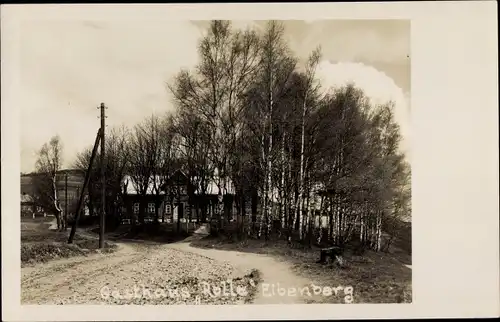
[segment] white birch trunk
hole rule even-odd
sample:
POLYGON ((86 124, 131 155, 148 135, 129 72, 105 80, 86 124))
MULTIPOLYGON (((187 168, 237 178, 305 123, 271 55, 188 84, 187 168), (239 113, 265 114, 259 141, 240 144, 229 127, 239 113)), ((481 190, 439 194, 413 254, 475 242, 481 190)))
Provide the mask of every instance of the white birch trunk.
POLYGON ((269 236, 271 229, 271 224, 273 209, 273 196, 272 173, 272 161, 271 156, 273 144, 273 117, 272 119, 273 111, 273 98, 273 73, 272 66, 269 66, 269 117, 268 115, 269 123, 269 133, 268 131, 269 139, 267 161, 268 161, 267 178, 268 195, 271 197, 268 200, 268 219, 267 226, 269 236))
POLYGON ((345 205, 343 203, 342 205, 342 235, 345 237, 343 238, 347 237, 347 210, 345 205))
POLYGON ((360 234, 359 238, 360 242, 363 242, 364 240, 364 220, 366 208, 366 206, 364 202, 361 208, 360 221, 360 234))
POLYGON ((283 133, 281 148, 281 164, 282 162, 281 171, 281 196, 280 204, 281 210, 280 208, 281 216, 281 226, 283 229, 285 222, 286 215, 285 206, 285 133, 283 133))
POLYGON ((374 218, 372 218, 371 229, 371 236, 370 241, 371 239, 371 244, 372 248, 374 248, 376 244, 376 215, 375 213, 374 218))
POLYGON ((319 231, 319 235, 317 241, 318 244, 320 244, 322 239, 323 227, 323 218, 325 213, 324 210, 324 196, 321 196, 320 207, 318 225, 319 231))
POLYGON ((337 235, 337 218, 336 213, 335 198, 333 195, 331 198, 330 196, 331 202, 331 211, 333 220, 332 239, 334 241, 336 241, 337 235))
POLYGON ((337 195, 335 195, 335 208, 337 223, 337 228, 336 226, 337 234, 337 242, 339 242, 342 236, 341 233, 341 225, 342 221, 340 209, 339 199, 337 195))
POLYGON ((301 239, 303 235, 302 226, 303 217, 302 208, 303 199, 304 179, 304 160, 305 138, 305 119, 306 109, 307 91, 304 98, 302 115, 301 126, 301 139, 300 162, 299 186, 299 192, 298 201, 299 205, 298 209, 299 217, 299 235, 301 239))
MULTIPOLYGON (((265 216, 266 208, 267 191, 266 186, 267 180, 265 180, 262 189, 262 194, 260 199, 260 203, 261 209, 259 227, 258 238, 260 238, 262 234, 262 230, 265 216)), ((262 163, 263 166, 264 164, 264 176, 265 174, 265 164, 266 164, 264 141, 265 134, 263 131, 261 139, 262 163)))
POLYGON ((57 229, 59 230, 63 229, 63 225, 61 213, 62 213, 62 209, 60 208, 58 195, 57 191, 56 180, 56 176, 55 172, 52 176, 52 184, 53 194, 54 204, 56 211, 57 229))
POLYGON ((268 194, 267 201, 266 209, 267 221, 267 228, 268 236, 271 230, 271 225, 273 210, 273 199, 274 193, 272 185, 272 178, 271 174, 272 170, 271 152, 272 146, 271 148, 272 142, 272 133, 270 133, 269 136, 269 141, 270 139, 269 146, 268 158, 267 181, 267 196, 268 194))
POLYGON ((381 243, 382 223, 382 216, 383 215, 379 214, 377 219, 376 232, 376 251, 380 251, 381 247, 381 243))
POLYGON ((307 198, 307 203, 306 201, 307 209, 307 226, 306 226, 308 235, 309 234, 312 234, 312 228, 311 221, 314 220, 314 215, 315 213, 311 210, 313 209, 314 201, 311 196, 311 191, 308 191, 307 198))

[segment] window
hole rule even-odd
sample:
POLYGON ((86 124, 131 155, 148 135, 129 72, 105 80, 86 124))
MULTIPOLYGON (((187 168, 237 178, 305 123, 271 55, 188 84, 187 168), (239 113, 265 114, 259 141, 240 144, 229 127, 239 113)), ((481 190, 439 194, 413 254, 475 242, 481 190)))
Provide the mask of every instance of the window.
POLYGON ((171 214, 171 206, 170 204, 166 204, 165 210, 166 214, 171 214))
POLYGON ((148 203, 148 212, 151 213, 155 213, 155 204, 153 203, 148 203))
POLYGON ((134 214, 138 214, 139 212, 139 203, 134 203, 134 205, 133 210, 134 214))
POLYGON ((180 186, 180 189, 179 190, 181 195, 187 194, 186 187, 187 186, 180 186))

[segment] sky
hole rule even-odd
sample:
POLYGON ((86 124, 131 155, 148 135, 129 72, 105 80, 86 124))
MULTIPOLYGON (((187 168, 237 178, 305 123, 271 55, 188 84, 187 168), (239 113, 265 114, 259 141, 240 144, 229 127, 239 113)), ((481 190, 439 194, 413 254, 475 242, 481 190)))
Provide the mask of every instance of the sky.
MULTIPOLYGON (((94 142, 96 133, 100 124, 98 106, 102 101, 108 106, 106 123, 109 129, 120 124, 132 126, 153 113, 163 113, 174 109, 166 84, 183 68, 192 68, 197 62, 197 43, 207 25, 208 21, 122 20, 109 21, 71 20, 29 20, 21 23, 19 56, 20 85, 23 94, 20 101, 21 153, 21 172, 34 171, 37 151, 56 134, 60 135, 64 147, 63 160, 64 167, 70 167, 77 153, 94 142)), ((290 20, 283 22, 290 47, 297 57, 303 62, 319 44, 322 50, 322 60, 317 69, 317 76, 324 90, 351 82, 362 88, 373 103, 395 102, 395 115, 403 136, 402 148, 410 158, 410 31, 410 22, 405 20, 326 20, 308 21, 290 20)), ((264 21, 232 21, 235 28, 262 28, 264 21)))

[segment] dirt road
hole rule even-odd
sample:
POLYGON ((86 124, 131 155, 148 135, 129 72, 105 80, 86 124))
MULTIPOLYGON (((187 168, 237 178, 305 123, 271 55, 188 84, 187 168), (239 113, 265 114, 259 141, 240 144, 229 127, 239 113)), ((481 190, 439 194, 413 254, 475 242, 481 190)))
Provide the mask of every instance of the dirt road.
POLYGON ((262 255, 191 247, 187 241, 171 244, 161 244, 138 242, 121 242, 116 252, 111 254, 100 254, 59 260, 22 268, 22 281, 21 298, 23 304, 75 304, 79 303, 94 304, 171 304, 181 301, 194 304, 194 296, 201 293, 201 304, 240 304, 245 302, 246 294, 232 291, 231 296, 218 296, 211 286, 207 294, 205 286, 211 285, 222 288, 236 288, 240 286, 249 292, 255 293, 253 303, 260 304, 301 303, 300 297, 296 296, 279 295, 278 289, 298 288, 307 284, 307 280, 297 277, 286 264, 262 255), (241 278, 252 269, 257 269, 261 272, 262 282, 256 285, 251 278, 241 278), (182 287, 187 287, 191 296, 185 299, 182 295, 182 287), (149 296, 155 292, 159 292, 160 296, 149 296), (177 289, 178 293, 171 293, 171 289, 177 289), (228 280, 233 285, 223 283, 228 280))
POLYGON ((285 304, 304 303, 303 298, 300 294, 300 290, 311 282, 292 273, 290 265, 276 260, 271 257, 265 255, 213 249, 202 249, 193 247, 189 245, 189 241, 185 241, 167 245, 168 248, 175 249, 186 253, 190 253, 202 255, 218 261, 225 261, 241 270, 252 268, 256 269, 260 271, 262 280, 258 286, 256 295, 253 304, 285 304), (298 290, 296 294, 288 293, 290 289, 298 290), (278 292, 280 291, 287 290, 285 294, 278 292))
POLYGON ((110 254, 100 254, 53 261, 45 264, 22 268, 21 297, 22 304, 75 304, 79 303, 92 304, 170 304, 181 302, 189 304, 195 300, 195 296, 200 295, 199 304, 208 304, 243 303, 246 294, 236 294, 236 296, 207 296, 213 293, 204 294, 200 285, 220 285, 225 279, 235 279, 242 284, 250 284, 241 278, 245 272, 235 269, 229 263, 220 263, 209 258, 190 253, 186 253, 160 245, 148 243, 120 243, 117 252, 110 254))

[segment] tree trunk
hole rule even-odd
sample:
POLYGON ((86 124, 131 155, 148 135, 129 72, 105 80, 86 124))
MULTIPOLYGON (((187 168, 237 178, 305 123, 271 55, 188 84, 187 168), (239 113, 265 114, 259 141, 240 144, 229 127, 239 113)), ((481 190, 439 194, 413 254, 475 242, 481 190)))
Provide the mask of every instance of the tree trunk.
POLYGON ((256 222, 257 218, 258 201, 258 197, 256 192, 253 188, 252 190, 251 207, 251 222, 254 223, 256 222))
POLYGON ((379 211, 377 218, 376 229, 376 251, 380 251, 381 249, 381 244, 382 228, 381 230, 382 224, 382 215, 379 211))
POLYGON ((281 226, 282 228, 286 226, 286 221, 285 200, 285 133, 283 133, 281 145, 281 179, 280 204, 281 226))
POLYGON ((236 205, 236 231, 237 239, 239 240, 241 237, 241 218, 243 201, 241 195, 242 194, 240 190, 237 195, 235 195, 233 203, 237 204, 236 205))
POLYGON ((308 219, 308 227, 309 233, 308 231, 309 237, 309 245, 311 248, 314 232, 314 228, 316 217, 316 213, 314 205, 314 201, 308 197, 308 214, 309 212, 308 219))
MULTIPOLYGON (((184 210, 184 217, 186 225, 186 233, 190 232, 189 231, 190 216, 192 215, 187 216, 187 219, 186 216, 188 208, 190 211, 189 206, 186 206, 184 210)), ((184 209, 184 206, 183 207, 184 209)))
POLYGON ((272 151, 273 137, 272 133, 273 125, 272 121, 273 103, 272 88, 270 91, 270 98, 269 127, 269 140, 267 160, 268 164, 267 165, 267 191, 268 195, 267 200, 267 212, 266 210, 268 220, 267 221, 267 235, 269 235, 271 228, 271 223, 273 211, 273 206, 274 202, 273 200, 274 194, 272 182, 272 160, 271 155, 272 151))
MULTIPOLYGON (((262 234, 262 230, 264 221, 266 216, 265 217, 265 213, 267 209, 267 180, 264 180, 262 191, 261 204, 261 210, 259 227, 258 238, 260 238, 262 234)), ((262 163, 264 166, 264 168, 267 168, 266 165, 265 149, 264 144, 264 138, 265 134, 264 133, 262 134, 261 143, 262 159, 262 163)), ((266 172, 264 169, 264 178, 267 178, 266 172)))
POLYGON ((303 225, 302 230, 303 236, 302 234, 301 239, 305 239, 308 236, 309 232, 308 230, 310 217, 311 216, 309 207, 310 205, 310 198, 309 193, 307 193, 304 199, 303 212, 305 212, 305 214, 303 216, 303 225))
POLYGON ((160 196, 161 195, 157 194, 155 202, 155 223, 158 224, 159 222, 159 210, 161 205, 160 196))
POLYGON ((204 200, 199 201, 199 205, 201 212, 201 221, 202 223, 206 223, 207 221, 207 203, 206 199, 202 199, 204 200))
POLYGON ((299 189, 299 223, 300 221, 299 228, 299 234, 302 239, 302 202, 304 186, 304 160, 305 138, 305 120, 306 110, 307 92, 306 88, 306 93, 304 99, 303 104, 301 124, 301 138, 300 161, 300 166, 299 189))
POLYGON ((139 216, 138 220, 140 224, 144 224, 144 201, 145 197, 146 196, 142 195, 140 200, 139 203, 139 216))
MULTIPOLYGON (((181 224, 180 220, 179 211, 179 206, 177 206, 177 218, 176 225, 177 233, 180 233, 180 227, 181 229, 180 222, 181 224)), ((174 213, 174 202, 172 202, 172 214, 174 213)), ((174 216, 172 215, 172 220, 174 216)))
POLYGON ((341 235, 341 225, 342 221, 340 209, 339 199, 337 194, 335 194, 335 210, 336 216, 335 214, 336 220, 336 241, 337 243, 341 243, 342 236, 341 235))
POLYGON ((364 224, 365 212, 365 203, 363 202, 361 210, 360 221, 360 228, 359 239, 362 244, 364 241, 363 234, 364 236, 364 228, 365 222, 364 224))
POLYGON ((371 245, 372 249, 375 249, 376 247, 376 235, 377 213, 374 213, 372 220, 371 229, 371 245))
MULTIPOLYGON (((288 211, 287 218, 288 224, 287 229, 289 233, 289 236, 294 227, 295 219, 294 214, 295 214, 292 204, 293 206, 292 197, 292 192, 290 192, 287 188, 286 194, 287 198, 287 213, 288 211)), ((292 160, 294 160, 290 157, 288 161, 288 187, 291 187, 292 179, 292 160)))
POLYGON ((319 219, 318 218, 319 235, 317 241, 318 244, 322 244, 321 243, 323 236, 323 219, 325 215, 326 212, 324 208, 325 206, 325 197, 323 196, 321 196, 320 204, 319 219))
POLYGON ((57 229, 61 231, 63 228, 63 219, 61 215, 62 213, 62 209, 60 208, 57 190, 56 181, 56 176, 55 172, 52 176, 52 184, 53 200, 57 222, 57 229))
POLYGON ((60 230, 61 224, 61 218, 60 213, 57 212, 55 213, 57 225, 57 229, 60 230))
POLYGON ((328 222, 328 234, 327 239, 328 241, 332 241, 333 239, 333 227, 334 229, 333 222, 333 217, 332 206, 331 197, 327 195, 327 199, 328 205, 327 203, 328 222))

